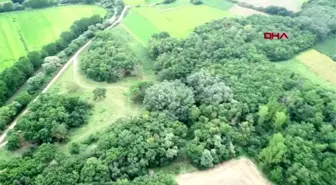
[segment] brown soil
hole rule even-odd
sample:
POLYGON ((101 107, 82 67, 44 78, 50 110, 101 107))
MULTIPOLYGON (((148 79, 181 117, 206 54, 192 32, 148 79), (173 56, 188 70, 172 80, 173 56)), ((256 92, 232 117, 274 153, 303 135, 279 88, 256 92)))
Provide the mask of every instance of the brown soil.
POLYGON ((244 158, 234 159, 227 162, 221 164, 211 169, 204 171, 195 172, 182 174, 177 176, 176 179, 179 185, 271 185, 271 183, 263 177, 262 173, 258 170, 255 164, 248 159, 244 158))

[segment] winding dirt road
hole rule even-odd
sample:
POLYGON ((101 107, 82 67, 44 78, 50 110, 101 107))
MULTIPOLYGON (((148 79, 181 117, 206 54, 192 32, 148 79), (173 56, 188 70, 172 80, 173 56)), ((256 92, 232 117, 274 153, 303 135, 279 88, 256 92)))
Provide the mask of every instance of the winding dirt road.
MULTIPOLYGON (((57 75, 53 77, 53 78, 43 90, 41 93, 46 93, 48 90, 56 81, 70 65, 74 60, 74 65, 77 66, 78 64, 78 57, 81 52, 89 46, 93 39, 91 39, 75 53, 75 55, 71 58, 68 61, 57 74, 57 75)), ((0 137, 0 148, 5 146, 7 142, 8 141, 5 141, 6 136, 9 130, 13 129, 19 119, 28 112, 28 107, 18 116, 17 117, 0 137)), ((125 6, 122 12, 117 20, 116 11, 115 11, 114 15, 108 20, 113 23, 108 27, 104 30, 108 30, 112 28, 121 22, 125 15, 127 11, 130 7, 129 6, 125 6)), ((40 97, 40 95, 35 98, 35 99, 31 101, 34 102, 40 97)), ((85 86, 84 84, 84 88, 89 88, 91 89, 93 87, 85 86)), ((76 84, 78 79, 76 75, 73 75, 75 76, 76 84)), ((77 84, 83 86, 83 84, 79 83, 77 84)), ((74 66, 74 70, 78 69, 74 66)), ((115 87, 113 88, 117 88, 119 87, 115 87)))

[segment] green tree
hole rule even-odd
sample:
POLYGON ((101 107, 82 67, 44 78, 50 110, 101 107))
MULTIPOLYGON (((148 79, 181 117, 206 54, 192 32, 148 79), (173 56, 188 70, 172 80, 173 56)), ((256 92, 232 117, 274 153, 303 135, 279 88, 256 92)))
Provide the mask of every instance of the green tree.
POLYGON ((106 89, 104 88, 95 88, 93 91, 93 99, 95 100, 102 99, 106 97, 106 89))
POLYGON ((273 135, 273 136, 270 140, 268 146, 261 151, 259 155, 259 159, 261 160, 261 164, 266 167, 269 166, 277 164, 281 162, 283 162, 285 155, 287 151, 287 148, 285 144, 285 139, 281 133, 277 133, 273 135))
POLYGON ((201 159, 201 166, 207 168, 209 168, 213 166, 213 158, 210 151, 206 149, 205 149, 202 154, 201 159))
POLYGON ((166 111, 176 117, 182 121, 186 121, 188 117, 189 108, 194 104, 194 96, 192 90, 179 81, 167 82, 169 81, 165 81, 158 84, 153 85, 147 89, 143 103, 146 109, 150 111, 166 111))

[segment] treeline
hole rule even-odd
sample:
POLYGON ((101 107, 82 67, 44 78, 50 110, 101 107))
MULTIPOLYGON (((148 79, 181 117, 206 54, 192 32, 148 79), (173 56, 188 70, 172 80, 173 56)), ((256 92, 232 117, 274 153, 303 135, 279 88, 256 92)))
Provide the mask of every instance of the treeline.
POLYGON ((110 1, 102 0, 14 0, 0 4, 0 12, 19 11, 19 10, 32 9, 46 8, 47 7, 56 6, 66 4, 95 4, 99 5, 103 7, 110 12, 114 13, 114 7, 118 8, 119 11, 123 8, 124 4, 122 0, 114 0, 110 1))
POLYGON ((103 32, 98 34, 93 42, 90 46, 87 53, 84 55, 80 64, 80 68, 87 77, 93 80, 98 81, 115 82, 122 79, 127 76, 135 75, 136 71, 136 66, 139 62, 127 44, 127 40, 111 32, 103 32))
POLYGON ((45 82, 59 69, 69 56, 70 56, 90 38, 94 37, 94 33, 100 29, 104 29, 104 26, 100 23, 102 19, 97 15, 87 18, 83 18, 77 21, 71 26, 70 31, 64 32, 61 34, 60 39, 43 47, 42 51, 38 52, 31 52, 25 57, 20 58, 14 65, 6 69, 0 73, 0 105, 4 105, 16 92, 27 81, 27 90, 20 93, 17 98, 14 99, 13 102, 0 108, 0 131, 5 130, 6 126, 12 122, 15 118, 26 106, 32 99, 44 86, 45 82), (42 67, 42 71, 34 75, 34 72, 41 68, 42 67), (56 54, 57 52, 59 56, 48 57, 56 54), (92 24, 96 24, 96 26, 92 26, 92 24), (6 110, 11 110, 10 113, 6 110))

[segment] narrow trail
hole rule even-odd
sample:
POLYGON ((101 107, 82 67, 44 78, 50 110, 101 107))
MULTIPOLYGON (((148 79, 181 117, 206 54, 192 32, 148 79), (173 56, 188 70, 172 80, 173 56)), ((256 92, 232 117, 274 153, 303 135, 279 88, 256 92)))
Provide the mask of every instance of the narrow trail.
MULTIPOLYGON (((71 64, 74 60, 74 65, 77 66, 78 62, 78 57, 81 52, 88 47, 88 46, 92 41, 94 39, 91 39, 75 53, 75 55, 68 60, 68 61, 57 74, 57 75, 53 77, 53 78, 38 96, 33 100, 30 102, 35 102, 40 96, 42 93, 46 93, 48 90, 56 81, 71 64)), ((25 108, 23 112, 18 116, 16 118, 5 131, 1 134, 0 139, 0 148, 4 147, 7 143, 7 141, 5 141, 6 136, 8 132, 9 131, 14 128, 20 118, 28 112, 28 108, 29 107, 25 108)), ((115 20, 116 18, 116 10, 114 14, 109 20, 110 22, 114 22, 104 30, 108 30, 112 28, 121 22, 124 17, 125 14, 129 8, 129 6, 125 6, 122 12, 117 20, 115 20)), ((93 88, 79 83, 77 83, 77 81, 75 82, 82 87, 85 88, 93 88)), ((126 87, 118 86, 114 86, 110 88, 124 88, 126 87)), ((74 77, 76 76, 75 80, 78 79, 76 75, 74 75, 74 77)), ((78 69, 75 66, 74 69, 78 69)))

